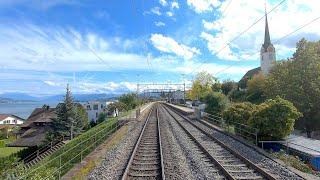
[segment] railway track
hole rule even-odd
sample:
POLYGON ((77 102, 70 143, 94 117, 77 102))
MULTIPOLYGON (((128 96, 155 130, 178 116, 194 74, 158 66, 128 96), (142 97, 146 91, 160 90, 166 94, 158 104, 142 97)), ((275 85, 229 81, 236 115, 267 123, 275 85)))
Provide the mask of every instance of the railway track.
POLYGON ((276 177, 265 170, 265 169, 258 166, 238 153, 238 152, 230 148, 226 145, 208 133, 197 126, 191 121, 179 113, 166 106, 163 106, 167 112, 179 125, 185 132, 198 146, 204 153, 218 168, 222 173, 226 179, 277 179, 280 177, 276 177))
MULTIPOLYGON (((210 155, 189 136, 186 136, 181 130, 176 129, 181 127, 173 126, 174 125, 172 119, 169 114, 165 116, 163 115, 168 113, 166 111, 163 107, 158 110, 161 112, 162 118, 162 123, 160 124, 167 124, 167 128, 174 133, 177 139, 180 139, 180 143, 178 144, 185 150, 183 151, 188 152, 185 154, 189 159, 188 163, 190 168, 196 169, 197 173, 195 173, 193 178, 196 179, 226 179, 222 172, 220 171, 212 161, 210 155), (183 136, 187 141, 186 140, 187 145, 186 146, 181 143, 181 138, 177 136, 183 136)), ((178 168, 172 169, 166 166, 166 177, 174 179, 184 179, 187 175, 182 173, 177 172, 178 168)), ((164 163, 168 163, 166 158, 164 163)), ((190 177, 186 179, 192 179, 190 177)))
POLYGON ((165 179, 162 155, 161 138, 159 126, 158 109, 157 104, 155 104, 149 113, 149 114, 142 130, 134 148, 124 173, 121 180, 134 179, 165 179))

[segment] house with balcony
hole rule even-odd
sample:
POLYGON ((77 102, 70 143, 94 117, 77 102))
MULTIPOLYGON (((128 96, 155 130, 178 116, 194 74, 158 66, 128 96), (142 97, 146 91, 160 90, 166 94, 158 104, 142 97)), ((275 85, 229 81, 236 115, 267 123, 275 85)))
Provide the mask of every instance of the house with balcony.
POLYGON ((97 122, 97 120, 99 116, 100 113, 106 113, 106 110, 107 106, 106 102, 96 101, 89 101, 83 104, 83 105, 85 108, 88 115, 88 118, 89 122, 97 122))

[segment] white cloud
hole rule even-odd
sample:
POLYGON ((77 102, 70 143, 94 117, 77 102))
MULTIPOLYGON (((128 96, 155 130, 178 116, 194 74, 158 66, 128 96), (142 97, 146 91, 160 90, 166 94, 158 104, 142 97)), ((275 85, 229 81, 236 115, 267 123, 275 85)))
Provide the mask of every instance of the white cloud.
POLYGON ((0 53, 0 67, 3 67, 7 69, 26 70, 61 71, 108 71, 115 70, 138 69, 145 69, 145 57, 141 55, 130 53, 130 49, 140 47, 137 41, 119 38, 104 38, 94 33, 81 34, 75 30, 71 30, 51 27, 45 28, 29 24, 25 24, 17 26, 7 25, 0 29, 0 48, 4 53, 0 53), (109 45, 112 44, 112 49, 109 45))
POLYGON ((187 2, 188 6, 193 7, 191 8, 195 10, 195 12, 200 13, 208 11, 212 11, 212 10, 220 5, 220 1, 218 0, 187 0, 187 2))
POLYGON ((136 83, 123 81, 124 82, 115 82, 112 81, 108 82, 85 82, 79 83, 72 88, 78 89, 77 90, 77 92, 80 93, 115 93, 117 94, 126 92, 130 92, 135 91, 137 87, 136 83))
POLYGON ((166 14, 167 16, 172 17, 173 16, 173 12, 167 11, 166 14))
POLYGON ((159 7, 155 7, 150 10, 153 14, 159 15, 159 16, 163 14, 160 12, 160 8, 159 7))
POLYGON ((50 86, 60 86, 60 84, 56 82, 47 80, 43 81, 44 83, 50 86))
MULTIPOLYGON (((229 44, 226 44, 229 42, 261 17, 264 15, 264 3, 259 1, 245 0, 240 1, 232 1, 227 10, 227 13, 221 15, 229 1, 224 1, 217 10, 219 14, 217 20, 211 21, 203 20, 202 22, 205 30, 200 35, 207 43, 207 47, 212 54, 216 54, 222 47, 227 46, 217 55, 220 59, 229 60, 255 60, 259 59, 259 51, 263 42, 265 21, 263 19, 242 35, 240 37, 229 44), (205 31, 211 31, 213 31, 209 33, 205 31)), ((297 41, 303 37, 305 37, 310 40, 315 40, 320 38, 320 23, 314 23, 279 42, 276 40, 297 29, 303 25, 319 16, 320 8, 320 1, 316 0, 305 1, 301 0, 293 0, 291 1, 287 1, 268 15, 269 27, 272 43, 273 41, 276 48, 277 59, 291 56, 297 41)), ((280 2, 273 2, 272 4, 268 3, 266 8, 269 10, 280 2)))
POLYGON ((161 34, 152 34, 150 39, 154 47, 163 52, 169 53, 173 53, 177 55, 186 59, 190 59, 194 56, 198 54, 200 54, 200 50, 194 47, 189 47, 183 44, 180 44, 173 39, 169 37, 164 36, 161 34))
POLYGON ((165 23, 161 22, 162 21, 158 21, 154 23, 156 24, 155 25, 159 27, 161 26, 165 26, 165 23))
POLYGON ((218 57, 218 58, 226 60, 236 60, 238 59, 233 53, 229 47, 229 46, 226 47, 222 50, 221 50, 225 45, 223 41, 218 41, 220 37, 218 36, 214 36, 205 32, 202 32, 200 36, 202 38, 206 40, 207 42, 207 46, 209 51, 210 51, 218 57))
POLYGON ((213 22, 209 22, 205 20, 202 20, 202 23, 205 29, 208 30, 213 30, 215 27, 215 23, 213 22))
POLYGON ((175 9, 179 9, 179 3, 175 1, 171 3, 171 8, 173 9, 177 8, 175 9))
POLYGON ((163 6, 167 6, 169 4, 165 1, 167 0, 159 0, 159 3, 163 6))

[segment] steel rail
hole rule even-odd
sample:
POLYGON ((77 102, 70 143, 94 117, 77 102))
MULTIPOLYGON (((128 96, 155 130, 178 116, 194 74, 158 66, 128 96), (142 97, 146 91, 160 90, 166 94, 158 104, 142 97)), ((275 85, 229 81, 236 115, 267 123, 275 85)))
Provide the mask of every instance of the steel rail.
MULTIPOLYGON (((238 152, 234 150, 221 141, 196 125, 191 120, 180 113, 172 107, 166 104, 165 103, 165 108, 169 109, 175 113, 189 123, 194 127, 210 138, 221 146, 227 150, 236 157, 243 161, 245 164, 254 169, 264 177, 271 180, 275 180, 277 178, 273 175, 267 172, 266 171, 265 169, 260 167, 243 156, 238 152)), ((169 112, 171 111, 167 110, 168 113, 172 116, 174 116, 169 112)), ((175 120, 178 122, 176 119, 175 120)))
POLYGON ((164 164, 162 148, 161 135, 160 123, 159 112, 158 108, 156 108, 156 115, 157 121, 158 131, 159 141, 160 155, 161 165, 162 179, 165 180, 165 175, 164 164))
POLYGON ((202 145, 180 122, 166 109, 168 107, 164 107, 164 108, 168 113, 177 123, 192 140, 200 149, 201 151, 205 153, 205 154, 210 160, 214 162, 214 163, 223 173, 227 178, 231 180, 235 180, 235 178, 220 164, 202 145))
MULTIPOLYGON (((132 166, 134 159, 135 155, 136 155, 139 148, 139 146, 143 137, 150 119, 151 115, 154 109, 155 110, 157 114, 157 109, 156 104, 154 104, 151 109, 149 113, 142 129, 139 136, 138 140, 136 141, 135 146, 131 154, 130 158, 128 162, 125 170, 121 179, 124 180, 128 179, 130 175, 129 176, 131 166, 132 166)), ((159 135, 158 140, 158 147, 160 150, 160 157, 161 165, 160 163, 161 169, 161 179, 164 179, 163 173, 164 175, 163 166, 162 153, 161 149, 161 145, 159 141, 160 139, 160 135, 159 128, 158 123, 159 125, 159 120, 156 116, 157 120, 157 124, 158 134, 159 135)))

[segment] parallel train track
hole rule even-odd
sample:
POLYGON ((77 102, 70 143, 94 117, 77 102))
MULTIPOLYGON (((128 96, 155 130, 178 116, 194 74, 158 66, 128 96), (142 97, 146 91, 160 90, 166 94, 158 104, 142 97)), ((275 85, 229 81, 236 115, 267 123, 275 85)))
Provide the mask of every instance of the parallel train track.
POLYGON ((167 106, 164 106, 167 112, 179 125, 185 132, 203 151, 218 168, 224 176, 228 179, 276 179, 278 178, 268 172, 264 169, 251 162, 251 161, 241 155, 236 151, 230 148, 222 142, 217 139, 205 131, 200 128, 187 118, 174 110, 173 110, 167 106))
POLYGON ((159 122, 157 105, 153 105, 155 106, 150 110, 149 114, 138 139, 132 153, 122 178, 122 180, 133 179, 165 179, 162 155, 161 138, 159 126, 159 122))

